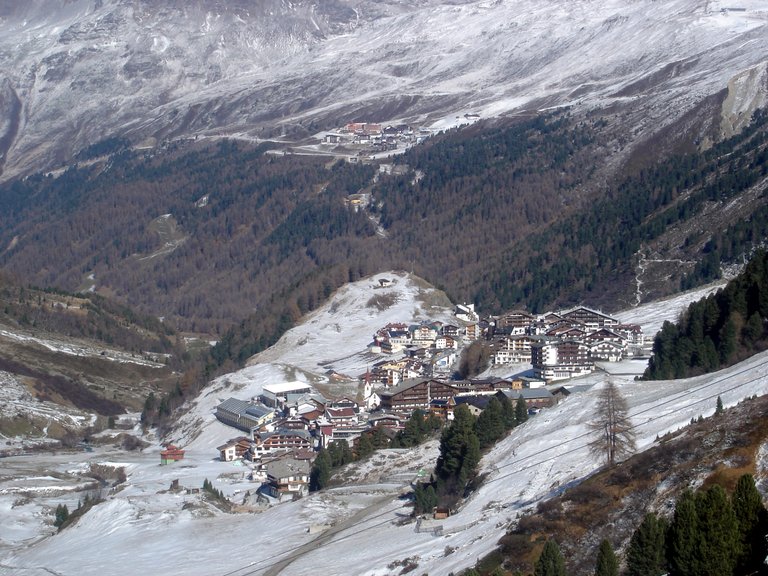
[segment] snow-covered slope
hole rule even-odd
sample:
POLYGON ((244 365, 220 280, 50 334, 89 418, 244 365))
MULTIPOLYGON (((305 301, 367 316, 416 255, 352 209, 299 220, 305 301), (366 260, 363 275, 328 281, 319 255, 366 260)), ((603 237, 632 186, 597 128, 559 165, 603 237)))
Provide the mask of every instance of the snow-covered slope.
POLYGON ((129 135, 135 142, 196 134, 266 137, 308 134, 349 120, 386 121, 397 119, 415 120, 441 128, 461 122, 465 113, 495 116, 509 112, 567 105, 610 106, 627 109, 625 133, 639 139, 663 127, 712 94, 728 90, 722 129, 728 133, 748 119, 750 111, 766 102, 766 28, 768 5, 764 0, 676 0, 660 3, 653 0, 514 0, 419 0, 249 1, 69 0, 18 2, 0 1, 0 155, 8 174, 61 161, 90 144, 112 135, 129 135))
MULTIPOLYGON (((652 444, 659 435, 686 425, 692 418, 713 413, 719 395, 727 406, 768 390, 768 353, 716 374, 675 382, 635 382, 632 375, 643 370, 642 363, 625 363, 591 379, 598 384, 589 391, 577 393, 518 428, 484 457, 481 465, 488 479, 455 515, 443 522, 443 536, 417 532, 398 493, 420 468, 430 469, 437 454, 434 442, 413 453, 388 451, 378 454, 357 477, 366 478, 361 484, 318 494, 256 514, 222 514, 201 503, 198 496, 167 491, 175 478, 184 487, 199 487, 206 477, 238 503, 255 486, 244 478, 246 469, 217 461, 212 445, 234 433, 212 420, 211 409, 225 395, 253 396, 268 381, 322 376, 315 370, 327 360, 338 362, 361 355, 373 329, 391 320, 412 320, 433 313, 418 302, 419 292, 408 277, 399 277, 395 287, 402 297, 396 310, 372 317, 361 304, 372 291, 373 278, 339 290, 332 301, 243 371, 218 379, 198 402, 179 434, 189 452, 180 465, 162 467, 157 464, 157 446, 141 454, 111 453, 48 456, 45 461, 5 458, 0 486, 0 507, 6 520, 0 528, 0 574, 84 576, 108 573, 116 576, 149 573, 162 575, 237 576, 275 574, 383 575, 398 572, 407 560, 418 565, 416 573, 445 574, 473 565, 480 556, 492 550, 508 524, 535 503, 588 475, 600 465, 589 454, 586 435, 602 380, 611 376, 627 399, 641 449, 652 444), (89 461, 126 466, 128 483, 80 520, 79 524, 51 537, 41 505, 76 504, 77 497, 61 486, 64 478, 73 486, 89 461), (359 327, 340 331, 330 347, 295 357, 293 344, 345 319, 359 327), (202 424, 202 433, 192 441, 191 431, 194 420, 202 424)), ((640 316, 624 315, 657 322, 674 318, 690 295, 642 308, 640 316)))
POLYGON ((232 395, 243 399, 259 396, 264 385, 298 380, 308 382, 324 392, 355 397, 357 393, 357 378, 382 357, 367 353, 367 347, 376 331, 389 323, 417 323, 423 320, 457 323, 450 304, 446 297, 420 279, 403 272, 392 272, 371 277, 342 287, 320 308, 306 317, 302 323, 289 331, 271 348, 251 358, 246 368, 216 379, 194 402, 194 408, 183 419, 177 428, 179 441, 197 448, 212 450, 232 436, 232 429, 219 423, 213 415, 216 405, 232 395), (348 377, 345 381, 331 383, 327 374, 329 370, 348 377), (392 285, 381 287, 381 279, 389 280, 392 285))

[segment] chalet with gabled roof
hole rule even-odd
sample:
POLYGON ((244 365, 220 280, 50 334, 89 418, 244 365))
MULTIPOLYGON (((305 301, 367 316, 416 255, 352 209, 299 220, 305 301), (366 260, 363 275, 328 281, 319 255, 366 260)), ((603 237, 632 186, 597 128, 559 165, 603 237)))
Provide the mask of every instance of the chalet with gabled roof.
POLYGON ((607 341, 596 340, 588 342, 589 354, 591 360, 598 361, 619 362, 624 358, 626 349, 624 345, 611 341, 607 341))
POLYGON ((441 350, 448 349, 454 349, 454 350, 458 348, 458 343, 456 339, 450 336, 444 335, 440 335, 435 339, 434 344, 435 349, 441 350))
POLYGON ((499 317, 496 322, 495 333, 504 334, 515 334, 520 335, 528 333, 530 327, 534 324, 536 319, 533 315, 521 310, 513 310, 499 317))
POLYGON ((252 444, 251 439, 245 436, 241 436, 230 440, 216 449, 219 451, 221 461, 228 462, 242 458, 250 452, 252 444))
POLYGON ((185 454, 184 450, 172 444, 167 444, 165 449, 160 452, 160 464, 163 465, 171 464, 184 459, 185 454))
POLYGON ((619 324, 612 327, 613 330, 626 338, 628 344, 639 348, 645 345, 645 340, 642 327, 636 324, 619 324))
POLYGON ((444 324, 441 328, 441 334, 445 336, 458 337, 460 333, 460 330, 458 326, 451 324, 444 324))
POLYGON ((358 416, 352 407, 336 408, 327 407, 324 416, 327 421, 334 426, 353 426, 358 424, 358 416))
POLYGON ((253 451, 255 456, 267 453, 285 450, 289 451, 306 450, 313 450, 313 441, 308 431, 304 430, 288 430, 280 429, 273 432, 260 433, 254 436, 254 447, 253 451))
POLYGON ((457 389, 451 385, 437 380, 416 380, 406 382, 392 389, 380 393, 382 410, 409 414, 418 408, 427 411, 432 400, 439 399, 447 400, 456 394, 457 389))
POLYGON ((496 365, 514 363, 525 363, 531 361, 531 347, 534 343, 539 341, 539 338, 525 335, 513 335, 504 337, 496 341, 491 359, 492 364, 496 365))
POLYGON ((562 313, 563 318, 577 321, 583 324, 590 330, 597 330, 601 328, 615 326, 621 323, 618 320, 604 313, 581 306, 562 313))
POLYGON ((308 461, 291 458, 282 458, 266 464, 267 482, 263 489, 271 496, 281 501, 303 497, 307 495, 309 490, 309 481, 310 465, 308 461))

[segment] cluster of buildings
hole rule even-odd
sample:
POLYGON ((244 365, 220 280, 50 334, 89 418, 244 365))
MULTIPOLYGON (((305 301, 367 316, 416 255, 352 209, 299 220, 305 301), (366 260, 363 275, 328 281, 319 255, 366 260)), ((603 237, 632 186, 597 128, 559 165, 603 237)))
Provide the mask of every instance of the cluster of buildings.
POLYGON ((404 124, 383 126, 379 123, 359 122, 353 122, 326 134, 323 140, 325 144, 361 146, 373 153, 395 150, 399 147, 406 147, 420 143, 432 133, 427 129, 416 129, 404 124))
MULTIPOLYGON (((261 396, 248 400, 229 398, 216 407, 215 415, 219 421, 247 433, 230 440, 217 448, 221 460, 226 462, 241 459, 253 462, 253 480, 262 482, 261 493, 278 501, 306 495, 309 487, 309 472, 317 451, 335 441, 344 440, 352 446, 362 433, 374 425, 361 410, 357 402, 344 398, 330 401, 313 392, 310 386, 302 382, 288 382, 264 386, 261 396)), ((398 419, 391 422, 394 428, 401 424, 398 419)))
POLYGON ((492 364, 531 363, 535 377, 549 382, 592 373, 596 361, 616 362, 630 356, 638 356, 644 353, 645 341, 642 328, 635 324, 624 324, 609 315, 584 307, 579 307, 560 313, 550 313, 536 316, 523 311, 513 311, 492 320, 487 327, 487 337, 492 341, 492 364))
POLYGON ((390 323, 378 330, 373 336, 373 341, 368 347, 369 352, 386 356, 386 358, 373 364, 361 378, 376 387, 393 387, 408 379, 427 377, 442 374, 447 376, 456 360, 460 349, 463 345, 463 331, 458 326, 439 322, 425 322, 418 324, 390 323))
POLYGON ((305 382, 288 382, 264 386, 261 396, 247 400, 228 398, 215 408, 218 420, 245 433, 218 447, 221 461, 244 459, 252 461, 254 480, 262 480, 261 492, 278 501, 305 495, 308 491, 311 464, 318 450, 338 441, 345 441, 352 450, 363 433, 376 429, 392 438, 416 409, 448 421, 453 419, 453 410, 463 403, 475 414, 480 413, 494 396, 515 402, 522 397, 531 413, 552 405, 569 393, 565 388, 552 389, 546 386, 550 382, 592 372, 596 361, 618 361, 629 355, 642 353, 645 344, 640 326, 622 323, 606 314, 583 307, 563 312, 538 315, 516 310, 481 322, 471 305, 461 305, 456 310, 457 325, 431 320, 416 324, 390 323, 376 331, 368 348, 370 353, 381 355, 384 359, 372 365, 360 378, 364 386, 362 406, 350 398, 328 400, 317 394, 305 382), (467 343, 482 338, 490 342, 493 364, 531 363, 531 376, 453 381, 449 376, 461 350, 467 343))

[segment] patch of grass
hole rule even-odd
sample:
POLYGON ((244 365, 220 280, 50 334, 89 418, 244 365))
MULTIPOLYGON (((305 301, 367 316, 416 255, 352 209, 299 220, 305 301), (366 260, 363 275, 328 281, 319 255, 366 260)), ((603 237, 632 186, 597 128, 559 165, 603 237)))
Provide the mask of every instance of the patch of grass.
POLYGON ((394 292, 389 292, 385 293, 378 293, 373 296, 367 301, 366 306, 368 308, 374 308, 383 311, 393 306, 398 300, 398 295, 394 292))

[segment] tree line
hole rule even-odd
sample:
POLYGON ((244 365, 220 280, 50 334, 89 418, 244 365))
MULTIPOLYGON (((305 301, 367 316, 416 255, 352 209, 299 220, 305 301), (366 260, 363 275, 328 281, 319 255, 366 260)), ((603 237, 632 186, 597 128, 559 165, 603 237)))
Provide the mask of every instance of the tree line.
POLYGON ((718 292, 690 305, 676 323, 665 322, 654 340, 653 355, 643 376, 647 379, 665 379, 682 378, 714 371, 733 364, 765 349, 768 343, 768 253, 761 250, 756 252, 743 271, 718 292))

